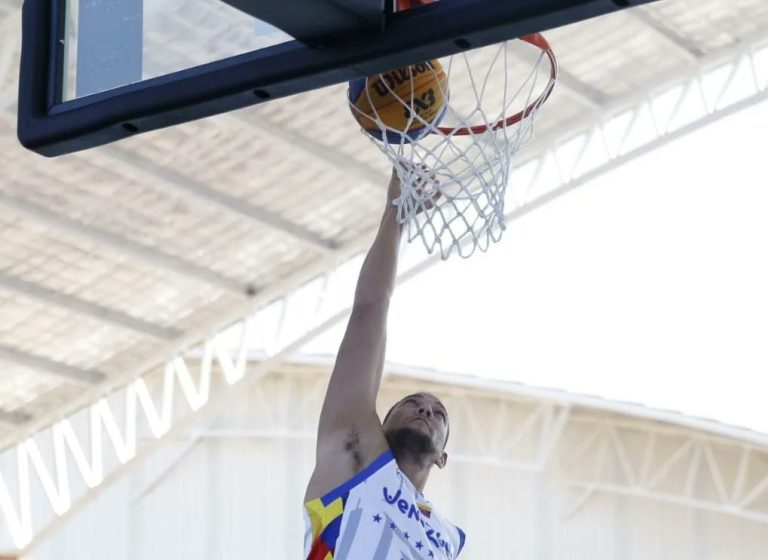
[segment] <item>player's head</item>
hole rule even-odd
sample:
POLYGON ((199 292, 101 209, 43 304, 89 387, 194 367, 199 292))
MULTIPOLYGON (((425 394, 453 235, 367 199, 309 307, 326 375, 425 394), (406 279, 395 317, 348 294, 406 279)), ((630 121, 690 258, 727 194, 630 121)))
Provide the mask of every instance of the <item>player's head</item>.
POLYGON ((430 393, 420 392, 402 398, 388 411, 382 423, 387 440, 395 456, 408 455, 413 460, 425 466, 434 464, 441 468, 445 466, 447 459, 445 449, 450 431, 448 414, 442 402, 435 396, 430 393))

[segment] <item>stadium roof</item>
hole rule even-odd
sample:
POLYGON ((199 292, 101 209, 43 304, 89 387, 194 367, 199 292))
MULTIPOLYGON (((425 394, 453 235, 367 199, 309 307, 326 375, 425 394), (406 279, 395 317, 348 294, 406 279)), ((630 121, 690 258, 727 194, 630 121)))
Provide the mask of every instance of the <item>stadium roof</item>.
MULTIPOLYGON (((377 224, 389 167, 386 162, 358 131, 345 103, 343 85, 146 135, 121 143, 49 161, 21 149, 14 134, 21 1, 0 0, 0 183, 0 361, 0 450, 14 444, 31 431, 68 415, 214 333, 347 261, 366 247, 377 224), (303 128, 298 114, 326 126, 303 128)), ((527 212, 638 154, 768 97, 768 7, 762 0, 665 1, 547 33, 561 63, 562 77, 519 164, 521 169, 557 168, 559 177, 549 188, 516 197, 511 214, 527 212), (578 172, 576 162, 565 172, 553 153, 573 147, 573 140, 591 138, 595 130, 608 134, 605 158, 578 172), (679 113, 694 102, 700 105, 697 113, 679 113)), ((180 56, 209 45, 180 39, 167 47, 180 56)), ((168 24, 186 25, 181 11, 168 24)))

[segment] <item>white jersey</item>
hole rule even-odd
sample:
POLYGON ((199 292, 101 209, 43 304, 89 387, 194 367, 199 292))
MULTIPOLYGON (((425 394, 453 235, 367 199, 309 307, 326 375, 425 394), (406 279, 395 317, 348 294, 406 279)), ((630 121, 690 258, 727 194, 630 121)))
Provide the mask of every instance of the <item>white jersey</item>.
POLYGON ((432 506, 399 469, 392 453, 389 449, 362 471, 348 481, 324 496, 306 503, 304 510, 306 526, 305 560, 455 560, 463 548, 465 537, 463 531, 438 514, 432 506))

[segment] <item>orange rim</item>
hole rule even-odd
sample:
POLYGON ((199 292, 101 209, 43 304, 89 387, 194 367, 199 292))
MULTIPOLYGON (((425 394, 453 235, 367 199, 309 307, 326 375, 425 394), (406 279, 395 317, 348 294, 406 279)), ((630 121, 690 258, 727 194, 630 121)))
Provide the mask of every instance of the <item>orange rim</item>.
POLYGON ((550 80, 540 96, 524 109, 517 113, 508 117, 499 120, 493 124, 478 125, 466 127, 435 127, 435 130, 447 135, 460 135, 481 134, 490 130, 497 130, 501 128, 508 127, 518 123, 527 117, 539 106, 546 102, 552 92, 558 76, 558 65, 556 57, 548 41, 539 32, 521 37, 519 39, 542 50, 546 55, 550 61, 551 69, 550 80))

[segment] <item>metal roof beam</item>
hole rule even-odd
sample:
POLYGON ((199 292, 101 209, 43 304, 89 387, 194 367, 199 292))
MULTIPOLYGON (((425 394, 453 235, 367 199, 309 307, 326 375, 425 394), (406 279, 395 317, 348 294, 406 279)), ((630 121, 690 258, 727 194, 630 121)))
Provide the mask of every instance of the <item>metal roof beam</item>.
POLYGON ((20 411, 14 411, 10 412, 0 409, 0 424, 10 426, 15 426, 22 425, 32 419, 30 415, 20 411))
MULTIPOLYGON (((591 109, 599 110, 610 103, 611 99, 607 94, 591 85, 581 80, 566 70, 561 66, 558 70, 558 78, 556 88, 564 87, 585 106, 591 109)), ((514 55, 525 61, 526 64, 533 66, 537 64, 540 57, 540 53, 535 53, 533 49, 526 49, 524 50, 514 50, 514 55)))
POLYGON ((595 110, 599 110, 610 103, 611 99, 607 94, 585 82, 581 81, 572 74, 560 67, 558 75, 558 85, 565 88, 585 105, 595 110))
POLYGON ((42 373, 59 380, 85 387, 91 387, 98 384, 107 378, 106 374, 95 370, 87 370, 21 351, 4 345, 0 345, 0 360, 42 373))
MULTIPOLYGON (((210 188, 202 183, 169 170, 138 155, 114 145, 99 150, 88 152, 87 158, 90 165, 94 165, 94 161, 101 157, 112 163, 116 163, 126 169, 133 170, 155 182, 159 180, 188 196, 192 195, 208 204, 212 203, 227 211, 232 212, 289 236, 303 244, 307 245, 324 254, 331 255, 339 248, 334 241, 324 239, 310 230, 265 210, 251 205, 246 202, 210 188)), ((207 269, 201 268, 190 276, 199 276, 202 270, 204 276, 213 276, 217 277, 213 283, 218 284, 225 283, 231 285, 226 289, 231 292, 232 282, 207 269)), ((12 105, 16 94, 16 88, 9 88, 0 93, 0 108, 5 95, 12 105)), ((1 115, 8 118, 16 116, 9 114, 10 107, 6 106, 1 115)), ((243 293, 249 290, 237 287, 236 292, 243 293)), ((158 261, 157 257, 164 254, 156 252, 152 259, 158 261)), ((99 236, 109 235, 118 238, 106 232, 99 232, 99 236)), ((179 269, 179 258, 172 269, 179 269)), ((146 256, 150 249, 142 247, 146 256)), ((76 157, 87 157, 82 154, 76 157)), ((379 178, 379 183, 385 179, 379 178)), ((134 243, 127 240, 121 240, 130 243, 134 243)))
POLYGON ((257 115, 251 112, 241 111, 220 117, 230 123, 246 127, 261 136, 276 141, 293 152, 298 151, 320 164, 337 172, 375 186, 383 186, 387 179, 386 175, 336 150, 318 143, 315 141, 271 121, 262 115, 257 115))
POLYGON ((12 291, 29 298, 83 315, 101 322, 111 324, 147 336, 165 340, 172 340, 177 338, 182 334, 178 330, 157 325, 115 310, 37 285, 15 277, 0 273, 0 288, 12 291))
MULTIPOLYGON (((323 145, 311 139, 272 121, 261 113, 247 108, 219 115, 215 117, 230 126, 246 132, 252 132, 264 138, 275 141, 292 152, 298 152, 324 167, 367 184, 377 187, 384 185, 387 179, 387 175, 351 158, 345 154, 328 146, 323 145)), ((168 48, 175 48, 171 44, 168 48)))
POLYGON ((4 208, 34 221, 60 230, 72 235, 130 255, 144 262, 217 288, 229 293, 244 297, 252 291, 252 287, 221 275, 214 271, 194 264, 177 257, 150 248, 136 242, 96 227, 84 224, 22 199, 14 197, 0 191, 0 207, 4 208))
POLYGON ((153 183, 160 182, 187 197, 193 197, 208 205, 212 204, 225 211, 233 213, 284 234, 301 243, 328 255, 337 249, 336 245, 333 241, 324 239, 312 231, 261 208, 251 205, 246 201, 216 190, 199 181, 181 174, 117 145, 114 145, 97 150, 89 151, 79 156, 93 165, 100 160, 109 162, 111 171, 115 171, 111 164, 116 164, 126 171, 135 171, 153 183))
POLYGON ((626 12, 638 20, 644 25, 655 33, 659 37, 690 61, 696 61, 704 56, 706 53, 690 40, 684 37, 674 29, 668 26, 661 21, 653 17, 642 7, 637 8, 626 12))

